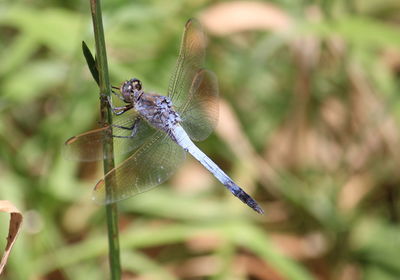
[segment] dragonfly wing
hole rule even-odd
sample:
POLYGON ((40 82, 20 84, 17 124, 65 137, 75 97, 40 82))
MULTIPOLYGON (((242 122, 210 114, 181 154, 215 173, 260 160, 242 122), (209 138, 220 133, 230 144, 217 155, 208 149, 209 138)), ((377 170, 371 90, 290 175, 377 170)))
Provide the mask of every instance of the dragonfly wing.
POLYGON ((93 195, 94 200, 102 204, 106 204, 118 201, 149 190, 154 187, 162 183, 168 179, 185 159, 185 151, 173 141, 163 132, 159 131, 155 136, 145 143, 138 149, 127 159, 118 166, 106 174, 105 177, 98 182, 94 190, 93 195), (105 188, 105 182, 111 186, 111 193, 107 194, 105 188))
POLYGON ((208 137, 214 129, 218 119, 218 83, 215 74, 209 70, 201 69, 196 74, 193 80, 189 93, 188 99, 182 108, 180 108, 180 113, 182 120, 182 125, 192 140, 201 141, 208 137))
MULTIPOLYGON (((133 138, 122 138, 132 135, 132 130, 108 126, 97 129, 72 137, 66 141, 63 150, 64 156, 68 159, 80 161, 93 161, 102 160, 106 157, 103 153, 103 145, 109 141, 113 141, 114 151, 114 155, 123 155, 136 149, 156 133, 156 129, 152 128, 146 121, 139 119, 141 120, 136 122, 136 132, 133 138), (121 137, 112 137, 115 136, 123 136, 121 137)), ((112 124, 128 128, 133 126, 138 116, 133 112, 128 111, 123 115, 115 117, 112 124)))
POLYGON ((71 160, 82 161, 94 161, 103 159, 103 152, 102 148, 104 143, 108 141, 107 139, 111 139, 112 132, 111 128, 108 126, 101 128, 92 130, 82 134, 69 138, 64 144, 63 151, 64 157, 71 160))
POLYGON ((191 85, 194 78, 199 69, 203 68, 205 55, 206 38, 200 24, 197 20, 191 19, 186 23, 178 58, 175 70, 171 78, 168 90, 168 94, 176 108, 180 108, 186 103, 191 85))
POLYGON ((192 140, 199 141, 203 140, 209 136, 215 126, 218 116, 218 106, 217 102, 218 92, 218 83, 215 75, 210 71, 203 69, 205 56, 206 38, 199 22, 192 19, 186 23, 179 55, 175 71, 172 76, 168 90, 168 94, 177 110, 180 114, 183 120, 182 124, 192 140))

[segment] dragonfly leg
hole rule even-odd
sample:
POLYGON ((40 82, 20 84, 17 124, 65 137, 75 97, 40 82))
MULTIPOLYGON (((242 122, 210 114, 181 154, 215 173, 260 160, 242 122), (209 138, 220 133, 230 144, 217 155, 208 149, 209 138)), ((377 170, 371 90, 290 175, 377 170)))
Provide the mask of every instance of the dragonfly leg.
POLYGON ((114 114, 118 116, 121 115, 132 108, 132 106, 130 105, 125 105, 127 106, 117 107, 111 107, 112 110, 114 114))
MULTIPOLYGON (((121 93, 120 92, 118 93, 113 90, 112 91, 112 93, 116 96, 121 100, 125 102, 125 101, 121 93)), ((112 86, 112 89, 115 89, 119 90, 119 88, 114 86, 112 86)))
POLYGON ((117 125, 113 125, 111 126, 115 127, 128 130, 132 130, 131 134, 128 136, 112 135, 113 137, 118 138, 131 138, 135 137, 135 136, 137 132, 138 126, 140 119, 141 118, 136 118, 132 126, 130 127, 121 126, 117 125))
MULTIPOLYGON (((132 108, 133 108, 133 106, 132 104, 124 105, 126 106, 114 107, 113 105, 111 96, 110 96, 103 94, 101 96, 102 100, 106 100, 104 101, 107 102, 109 106, 115 115, 120 115, 132 108)), ((125 101, 121 95, 112 90, 112 93, 125 102, 125 101)), ((117 88, 115 87, 113 86, 113 88, 117 88)))
POLYGON ((123 129, 128 130, 133 130, 133 127, 127 127, 113 124, 110 126, 123 129))
POLYGON ((121 115, 132 108, 134 107, 132 106, 134 105, 130 104, 123 106, 117 107, 113 107, 112 102, 112 100, 110 96, 107 96, 107 100, 108 104, 115 115, 119 116, 120 115, 121 115))

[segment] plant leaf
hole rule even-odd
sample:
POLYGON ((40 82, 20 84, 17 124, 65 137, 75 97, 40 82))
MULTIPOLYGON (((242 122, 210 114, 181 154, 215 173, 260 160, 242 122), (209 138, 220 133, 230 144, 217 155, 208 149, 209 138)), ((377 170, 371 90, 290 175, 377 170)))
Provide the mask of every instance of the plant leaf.
POLYGON ((82 50, 84 55, 89 69, 92 75, 92 76, 98 85, 99 85, 99 73, 96 65, 96 61, 87 45, 83 40, 82 43, 82 50))
POLYGON ((23 218, 21 213, 11 202, 4 200, 5 201, 0 201, 0 212, 5 212, 10 214, 11 220, 10 218, 9 232, 7 238, 7 243, 5 251, 1 259, 0 264, 0 274, 2 273, 3 269, 7 262, 10 253, 15 241, 21 225, 22 221, 23 218))

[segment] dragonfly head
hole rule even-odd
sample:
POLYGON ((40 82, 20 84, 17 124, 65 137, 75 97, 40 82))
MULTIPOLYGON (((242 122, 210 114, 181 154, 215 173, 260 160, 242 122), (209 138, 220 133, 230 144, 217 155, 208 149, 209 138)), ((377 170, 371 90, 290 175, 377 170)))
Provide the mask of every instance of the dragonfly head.
POLYGON ((120 90, 125 102, 130 103, 137 101, 143 93, 141 81, 135 78, 126 81, 121 85, 120 90))

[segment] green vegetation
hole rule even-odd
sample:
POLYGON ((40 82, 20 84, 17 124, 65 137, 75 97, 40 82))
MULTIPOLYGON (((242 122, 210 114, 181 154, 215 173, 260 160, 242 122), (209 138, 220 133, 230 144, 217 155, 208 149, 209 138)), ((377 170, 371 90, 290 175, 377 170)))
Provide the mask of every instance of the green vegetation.
MULTIPOLYGON (((239 14, 233 14, 232 1, 219 6, 213 1, 152 0, 148 1, 104 1, 102 8, 111 84, 116 85, 131 77, 140 78, 148 91, 165 93, 177 55, 184 24, 189 17, 199 17, 209 35, 207 65, 219 78, 221 98, 220 124, 213 135, 198 145, 259 201, 266 212, 264 216, 257 215, 231 195, 192 158, 166 184, 146 193, 119 203, 121 257, 123 276, 130 280, 139 275, 151 279, 395 279, 400 278, 400 193, 399 189, 400 137, 398 127, 400 120, 400 4, 397 0, 331 1, 286 1, 262 2, 253 11, 251 1, 242 4, 239 14), (213 29, 212 24, 225 31, 225 36, 213 29), (240 17, 251 10, 252 15, 244 20, 240 17)), ((0 2, 0 200, 11 200, 24 213, 24 224, 5 271, 5 279, 109 279, 107 234, 105 211, 90 201, 91 188, 102 175, 102 163, 80 164, 63 159, 61 151, 65 139, 99 126, 99 90, 88 69, 80 46, 83 40, 95 51, 89 1, 4 1, 0 2)), ((8 216, 0 217, 0 248, 4 248, 8 216)))

